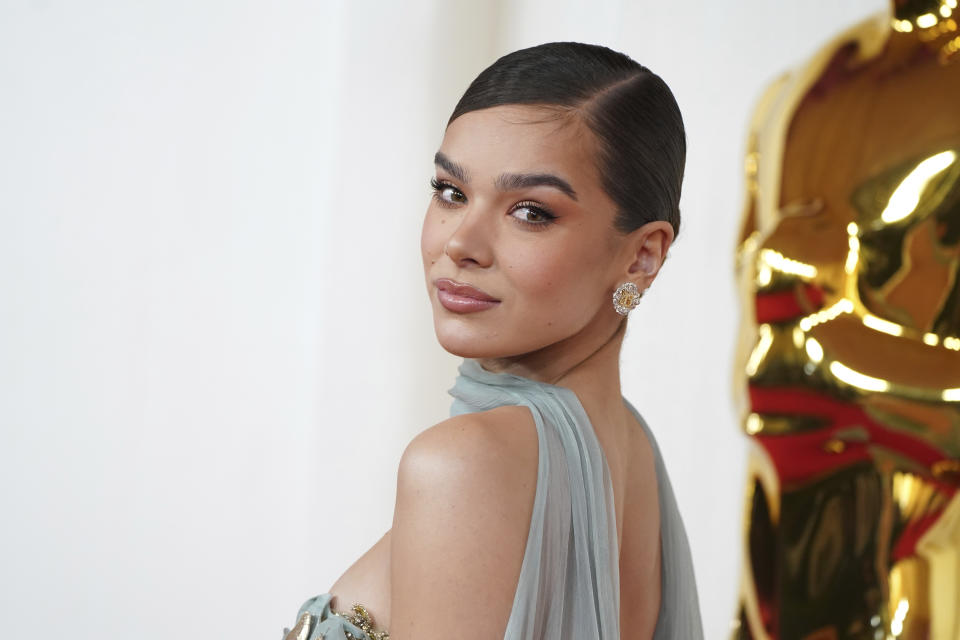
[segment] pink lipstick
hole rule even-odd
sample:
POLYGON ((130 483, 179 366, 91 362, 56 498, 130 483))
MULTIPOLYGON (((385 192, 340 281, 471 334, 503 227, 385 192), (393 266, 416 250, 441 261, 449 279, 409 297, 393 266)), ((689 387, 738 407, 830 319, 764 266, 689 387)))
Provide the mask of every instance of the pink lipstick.
POLYGON ((434 283, 437 288, 437 296, 439 301, 446 309, 458 313, 469 313, 488 309, 498 305, 500 301, 479 289, 468 284, 462 283, 446 278, 437 278, 434 283))

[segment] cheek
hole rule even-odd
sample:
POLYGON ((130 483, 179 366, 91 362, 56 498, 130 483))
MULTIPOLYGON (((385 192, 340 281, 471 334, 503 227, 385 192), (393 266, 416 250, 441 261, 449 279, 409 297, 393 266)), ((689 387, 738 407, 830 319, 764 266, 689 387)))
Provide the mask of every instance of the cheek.
POLYGON ((535 307, 524 311, 532 313, 544 312, 548 314, 568 308, 572 305, 586 307, 584 295, 589 293, 591 287, 584 268, 583 257, 578 254, 576 247, 563 244, 550 247, 541 247, 520 253, 505 266, 516 291, 521 294, 523 307, 535 307))
POLYGON ((442 217, 437 215, 428 209, 425 215, 421 231, 420 244, 423 261, 425 266, 429 266, 432 262, 436 261, 441 254, 446 241, 446 226, 442 217))

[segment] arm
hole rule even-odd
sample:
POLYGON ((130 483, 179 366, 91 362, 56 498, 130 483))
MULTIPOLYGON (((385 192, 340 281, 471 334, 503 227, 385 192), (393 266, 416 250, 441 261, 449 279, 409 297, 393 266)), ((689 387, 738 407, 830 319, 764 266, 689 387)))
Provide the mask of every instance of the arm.
POLYGON ((400 461, 391 544, 391 640, 485 639, 502 637, 511 610, 525 548, 536 486, 537 468, 537 440, 532 418, 525 407, 502 407, 491 411, 454 417, 424 431, 410 442, 400 461))

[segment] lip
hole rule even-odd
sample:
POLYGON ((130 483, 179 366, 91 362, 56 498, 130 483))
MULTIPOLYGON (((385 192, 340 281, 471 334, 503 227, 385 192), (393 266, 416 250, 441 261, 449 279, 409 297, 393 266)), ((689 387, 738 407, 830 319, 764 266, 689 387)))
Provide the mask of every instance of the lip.
POLYGON ((437 296, 440 303, 448 310, 459 313, 469 313, 488 309, 498 305, 500 301, 481 290, 468 284, 458 282, 448 278, 439 278, 433 281, 437 289, 437 296))

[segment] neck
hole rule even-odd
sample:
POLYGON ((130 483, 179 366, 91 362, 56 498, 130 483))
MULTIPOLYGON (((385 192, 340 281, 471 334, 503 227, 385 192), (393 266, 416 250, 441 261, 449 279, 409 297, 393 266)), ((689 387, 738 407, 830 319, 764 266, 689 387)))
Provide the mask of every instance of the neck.
POLYGON ((538 350, 518 356, 477 359, 483 368, 491 372, 508 373, 569 388, 581 398, 588 396, 596 397, 611 402, 610 406, 619 406, 621 397, 619 355, 627 323, 626 318, 620 318, 615 326, 605 314, 600 313, 581 331, 566 339, 538 350))

